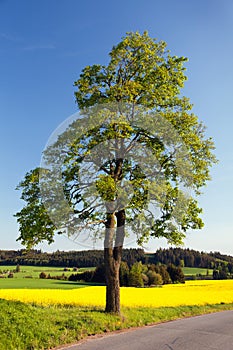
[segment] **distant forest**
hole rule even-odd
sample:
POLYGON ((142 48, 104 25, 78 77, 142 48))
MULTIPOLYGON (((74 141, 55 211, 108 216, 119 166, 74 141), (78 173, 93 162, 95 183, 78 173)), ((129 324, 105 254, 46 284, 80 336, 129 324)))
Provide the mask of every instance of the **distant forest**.
MULTIPOLYGON (((211 252, 209 253, 196 251, 191 249, 174 248, 160 249, 153 253, 147 253, 142 249, 123 249, 123 260, 131 267, 135 262, 140 261, 144 264, 163 264, 167 265, 172 264, 183 267, 191 267, 213 269, 228 268, 229 273, 233 273, 233 257, 228 255, 224 255, 218 252, 211 252)), ((24 265, 68 267, 93 267, 101 265, 104 261, 103 250, 68 251, 70 252, 58 251, 51 253, 43 252, 40 250, 20 250, 16 251, 12 250, 0 250, 0 265, 24 265)))

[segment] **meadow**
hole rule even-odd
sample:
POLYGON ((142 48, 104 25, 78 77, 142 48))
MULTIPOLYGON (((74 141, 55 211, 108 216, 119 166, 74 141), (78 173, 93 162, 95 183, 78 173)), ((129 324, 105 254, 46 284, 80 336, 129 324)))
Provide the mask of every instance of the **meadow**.
POLYGON ((201 275, 206 276, 207 274, 207 270, 210 277, 211 276, 213 275, 213 269, 199 268, 188 267, 184 267, 183 269, 182 267, 182 270, 185 276, 196 275, 201 275))
MULTIPOLYGON (((85 282, 85 284, 77 282, 63 281, 47 279, 40 279, 39 276, 41 272, 45 272, 48 275, 55 276, 59 275, 60 276, 63 274, 68 277, 73 273, 77 273, 70 268, 69 271, 65 271, 64 268, 58 267, 51 267, 29 266, 20 266, 20 272, 14 274, 14 278, 0 278, 0 289, 62 289, 69 289, 80 288, 87 285, 85 282)), ((12 266, 0 265, 0 271, 14 271, 16 267, 12 266)), ((96 268, 91 267, 89 268, 79 268, 77 272, 82 272, 86 270, 92 270, 96 268)))
MULTIPOLYGON (((14 274, 14 278, 38 278, 39 280, 39 273, 44 272, 51 275, 51 276, 60 275, 64 273, 67 276, 74 272, 72 268, 68 268, 66 272, 66 268, 60 267, 38 266, 20 266, 20 272, 14 274)), ((0 271, 14 271, 16 268, 16 266, 2 265, 0 265, 0 271)), ((92 270, 96 268, 94 267, 89 267, 87 268, 80 268, 79 267, 78 272, 82 272, 86 270, 92 270)))

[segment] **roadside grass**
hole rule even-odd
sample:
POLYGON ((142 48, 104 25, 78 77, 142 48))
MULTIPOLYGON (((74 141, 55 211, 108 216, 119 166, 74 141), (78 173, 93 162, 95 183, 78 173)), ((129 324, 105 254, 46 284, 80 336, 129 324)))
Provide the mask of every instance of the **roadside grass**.
POLYGON ((51 349, 60 345, 65 344, 74 343, 90 335, 105 333, 111 331, 152 324, 176 319, 213 312, 227 310, 233 310, 233 304, 225 304, 198 306, 165 307, 155 308, 122 308, 122 314, 120 317, 104 313, 102 308, 96 308, 53 306, 45 307, 14 301, 7 301, 0 298, 0 350, 39 350, 51 349))

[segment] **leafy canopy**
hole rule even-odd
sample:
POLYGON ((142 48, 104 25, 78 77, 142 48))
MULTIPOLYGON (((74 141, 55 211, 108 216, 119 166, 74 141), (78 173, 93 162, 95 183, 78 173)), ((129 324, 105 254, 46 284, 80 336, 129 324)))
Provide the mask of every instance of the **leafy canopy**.
POLYGON ((55 229, 66 227, 70 234, 76 234, 84 229, 99 234, 106 225, 106 221, 110 214, 117 218, 119 212, 124 213, 128 230, 137 234, 139 243, 144 243, 150 236, 164 237, 171 243, 180 244, 189 228, 197 229, 203 226, 196 196, 200 194, 200 190, 210 178, 209 168, 216 161, 212 152, 214 148, 213 140, 205 137, 205 128, 191 111, 192 106, 186 97, 181 96, 181 90, 186 79, 184 64, 187 60, 183 57, 171 56, 165 42, 150 38, 147 32, 141 33, 127 33, 120 43, 112 48, 108 66, 96 65, 85 67, 75 85, 77 89, 75 94, 80 113, 79 118, 71 123, 46 149, 43 156, 45 169, 37 169, 26 175, 25 180, 18 186, 23 190, 22 199, 26 200, 26 205, 16 216, 20 226, 20 240, 25 244, 30 245, 45 239, 51 242, 55 229), (192 190, 192 197, 185 194, 187 188, 192 190))

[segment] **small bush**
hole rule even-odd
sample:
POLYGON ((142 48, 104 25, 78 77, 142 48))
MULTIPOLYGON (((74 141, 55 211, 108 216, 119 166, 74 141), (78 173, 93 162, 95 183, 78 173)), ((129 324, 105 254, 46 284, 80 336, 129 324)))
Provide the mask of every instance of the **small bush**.
POLYGON ((47 274, 45 272, 41 272, 39 276, 40 279, 46 279, 47 278, 47 274))
POLYGON ((83 273, 71 274, 68 279, 70 281, 80 281, 91 282, 94 275, 94 271, 84 271, 83 273))
POLYGON ((161 275, 160 274, 155 272, 156 271, 149 270, 147 274, 148 280, 148 284, 151 285, 161 285, 163 284, 163 280, 161 275))

